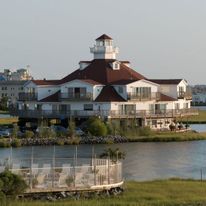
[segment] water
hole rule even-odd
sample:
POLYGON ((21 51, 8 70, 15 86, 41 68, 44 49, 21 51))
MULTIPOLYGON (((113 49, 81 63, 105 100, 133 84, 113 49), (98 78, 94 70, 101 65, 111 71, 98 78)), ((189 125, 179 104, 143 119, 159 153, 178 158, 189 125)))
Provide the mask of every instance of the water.
POLYGON ((9 114, 0 114, 0 118, 10 118, 12 116, 9 114))
POLYGON ((206 110, 206 106, 193 106, 192 108, 203 110, 206 110))
MULTIPOLYGON (((183 142, 161 143, 127 143, 123 144, 103 145, 94 145, 94 150, 97 155, 101 153, 105 148, 110 147, 114 148, 118 147, 126 153, 126 158, 123 162, 123 175, 126 180, 137 180, 139 181, 157 179, 163 179, 171 177, 192 178, 200 179, 201 168, 203 168, 203 178, 206 178, 206 141, 193 141, 191 142, 183 142)), ((53 146, 35 146, 33 152, 35 158, 51 158, 53 153, 53 146)), ((75 150, 75 146, 69 145, 71 146, 56 146, 56 158, 62 158, 73 157, 75 150)), ((12 148, 12 154, 13 158, 21 159, 25 158, 29 158, 31 155, 31 147, 23 147, 21 148, 12 148)), ((78 157, 90 157, 92 152, 92 145, 79 145, 78 148, 78 157)), ((8 157, 11 153, 11 149, 6 148, 4 149, 0 149, 0 154, 1 158, 8 157)))
POLYGON ((196 130, 198 132, 206 132, 206 124, 191 124, 190 126, 192 130, 196 130))

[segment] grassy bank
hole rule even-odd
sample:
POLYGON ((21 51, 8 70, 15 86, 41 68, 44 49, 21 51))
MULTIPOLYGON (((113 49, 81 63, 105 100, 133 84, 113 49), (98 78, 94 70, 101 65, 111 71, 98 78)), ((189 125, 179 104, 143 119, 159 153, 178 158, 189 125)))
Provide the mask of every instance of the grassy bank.
POLYGON ((9 111, 0 110, 0 114, 9 114, 9 111))
POLYGON ((9 118, 0 118, 0 125, 6 125, 18 122, 18 118, 16 117, 11 117, 9 118))
POLYGON ((80 138, 72 138, 74 139, 68 138, 29 138, 31 139, 23 138, 14 138, 11 143, 9 138, 1 138, 0 141, 0 148, 3 147, 12 147, 28 146, 45 145, 43 146, 52 145, 63 145, 84 144, 110 144, 114 143, 135 142, 172 142, 189 141, 206 140, 206 132, 204 133, 199 133, 191 131, 190 131, 182 133, 170 132, 156 133, 150 136, 139 136, 124 138, 120 141, 117 139, 115 140, 113 136, 105 137, 92 137, 92 140, 87 137, 86 141, 84 136, 80 141, 80 138))
POLYGON ((158 133, 158 132, 148 136, 144 137, 128 137, 129 141, 132 142, 163 142, 180 141, 185 141, 202 140, 206 140, 206 132, 203 132, 199 133, 191 131, 186 131, 188 132, 180 132, 182 133, 176 132, 162 132, 158 133))
POLYGON ((199 115, 190 116, 188 117, 184 117, 180 119, 177 120, 180 121, 187 123, 188 122, 189 124, 202 123, 206 123, 206 110, 199 110, 199 115))
POLYGON ((130 181, 125 183, 125 191, 122 195, 110 198, 107 197, 99 199, 83 200, 71 200, 51 202, 44 202, 36 201, 32 202, 24 201, 26 202, 19 201, 15 202, 7 203, 8 206, 54 206, 78 206, 82 205, 87 206, 120 206, 153 206, 178 206, 182 205, 187 206, 197 206, 195 205, 201 206, 206 205, 206 182, 195 181, 191 180, 181 180, 176 179, 172 180, 168 180, 145 182, 140 182, 130 181))

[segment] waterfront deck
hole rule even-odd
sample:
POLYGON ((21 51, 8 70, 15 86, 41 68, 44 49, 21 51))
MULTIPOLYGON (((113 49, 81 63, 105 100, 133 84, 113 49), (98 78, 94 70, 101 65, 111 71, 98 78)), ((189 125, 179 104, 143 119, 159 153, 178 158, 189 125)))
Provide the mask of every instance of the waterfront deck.
MULTIPOLYGON (((31 159, 30 166, 28 166, 28 162, 22 161, 17 163, 15 162, 9 165, 9 170, 13 173, 20 175, 26 182, 28 186, 26 193, 36 193, 51 192, 74 191, 87 191, 104 190, 108 190, 112 188, 119 187, 123 184, 122 173, 122 163, 119 161, 112 161, 108 159, 84 159, 80 159, 71 159, 64 159, 64 161, 56 159, 52 160, 48 164, 48 160, 38 163, 32 160, 31 159)), ((4 170, 3 166, 1 166, 1 170, 4 170)))

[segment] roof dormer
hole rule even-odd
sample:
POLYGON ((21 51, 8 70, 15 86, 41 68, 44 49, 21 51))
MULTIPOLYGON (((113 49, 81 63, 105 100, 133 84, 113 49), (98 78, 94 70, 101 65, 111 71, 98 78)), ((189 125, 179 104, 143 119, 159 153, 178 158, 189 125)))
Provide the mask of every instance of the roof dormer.
POLYGON ((82 70, 86 68, 91 62, 89 61, 80 61, 79 64, 79 69, 82 70))
POLYGON ((115 61, 110 64, 113 70, 119 70, 120 68, 120 62, 119 61, 115 61))

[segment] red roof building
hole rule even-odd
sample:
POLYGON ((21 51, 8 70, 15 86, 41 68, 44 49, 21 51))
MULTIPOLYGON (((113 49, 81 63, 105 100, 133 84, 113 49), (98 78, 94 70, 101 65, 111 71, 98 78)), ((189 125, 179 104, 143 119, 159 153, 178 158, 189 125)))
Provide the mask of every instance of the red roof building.
POLYGON ((105 119, 126 118, 136 118, 142 125, 149 126, 153 128, 159 128, 158 121, 162 121, 170 119, 170 121, 179 114, 184 115, 189 114, 191 95, 188 90, 188 83, 183 79, 149 79, 130 67, 130 61, 119 61, 117 57, 119 50, 113 43, 113 39, 104 33, 96 39, 96 44, 89 50, 93 55, 93 60, 79 62, 79 67, 70 74, 59 80, 31 80, 24 88, 25 94, 21 95, 26 99, 19 101, 19 110, 27 109, 27 115, 29 110, 33 110, 28 118, 33 118, 38 116, 48 118, 61 118, 65 119, 70 117, 79 118, 87 118, 90 116, 98 115, 105 119), (34 113, 36 108, 38 108, 38 112, 34 113))

